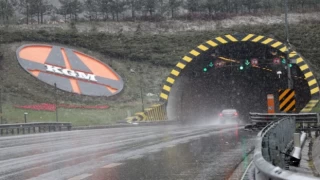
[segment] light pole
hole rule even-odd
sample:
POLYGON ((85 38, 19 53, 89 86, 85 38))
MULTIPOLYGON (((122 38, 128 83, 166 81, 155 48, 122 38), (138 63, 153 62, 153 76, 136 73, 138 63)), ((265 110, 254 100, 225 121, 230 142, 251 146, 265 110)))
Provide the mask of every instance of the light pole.
POLYGON ((286 57, 287 61, 290 61, 288 62, 287 63, 287 67, 288 83, 288 88, 291 89, 293 88, 293 84, 291 72, 291 68, 289 66, 290 62, 291 63, 289 55, 291 49, 290 45, 289 36, 289 32, 288 15, 288 0, 285 0, 285 29, 286 39, 287 53, 286 57))
POLYGON ((144 112, 144 100, 143 93, 143 89, 142 84, 143 86, 142 81, 142 75, 139 76, 141 76, 140 85, 140 92, 142 107, 142 112, 144 112))
POLYGON ((58 102, 57 97, 58 99, 57 94, 57 85, 58 84, 54 83, 55 89, 55 101, 56 115, 56 122, 58 122, 58 102))
POLYGON ((285 0, 285 25, 286 37, 286 41, 289 45, 289 34, 288 19, 288 0, 285 0))
POLYGON ((2 108, 2 89, 0 89, 0 124, 4 123, 3 122, 2 108))

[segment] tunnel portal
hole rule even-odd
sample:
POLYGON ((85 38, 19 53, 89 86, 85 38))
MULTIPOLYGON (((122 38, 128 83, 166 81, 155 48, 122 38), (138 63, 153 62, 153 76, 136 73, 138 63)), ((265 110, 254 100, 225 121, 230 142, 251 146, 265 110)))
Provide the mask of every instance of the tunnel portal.
POLYGON ((291 112, 301 112, 310 110, 310 102, 314 103, 318 102, 319 88, 310 82, 316 81, 309 67, 298 53, 292 50, 288 50, 284 44, 271 38, 249 34, 250 35, 236 36, 227 35, 210 40, 193 50, 181 60, 171 72, 167 79, 160 96, 162 101, 167 104, 167 115, 169 120, 204 121, 209 121, 214 119, 222 109, 236 108, 243 119, 247 119, 248 112, 259 112, 263 113, 267 112, 267 94, 273 94, 275 98, 275 104, 276 112, 279 112, 278 93, 279 89, 288 89, 288 68, 290 68, 293 85, 293 88, 296 92, 295 99, 297 104, 291 112))

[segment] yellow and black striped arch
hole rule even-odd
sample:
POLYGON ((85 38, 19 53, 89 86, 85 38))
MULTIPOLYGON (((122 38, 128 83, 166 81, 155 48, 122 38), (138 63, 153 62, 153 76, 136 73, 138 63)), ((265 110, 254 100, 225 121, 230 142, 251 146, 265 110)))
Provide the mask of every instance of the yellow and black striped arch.
POLYGON ((302 112, 310 112, 319 102, 319 88, 318 83, 308 64, 307 63, 300 54, 295 51, 291 51, 289 54, 290 59, 292 59, 296 60, 296 63, 299 67, 302 72, 303 72, 305 79, 308 83, 308 84, 310 91, 311 99, 307 104, 301 111, 302 112))
POLYGON ((283 43, 272 38, 260 35, 250 34, 235 34, 233 35, 229 34, 227 35, 220 36, 213 39, 209 40, 193 49, 178 62, 176 66, 172 69, 170 74, 167 78, 163 87, 160 95, 161 101, 166 102, 168 101, 171 89, 176 80, 179 76, 182 70, 191 62, 197 57, 203 53, 209 50, 228 43, 245 42, 249 42, 258 43, 272 47, 284 53, 289 54, 290 59, 295 60, 297 65, 304 74, 305 78, 308 83, 310 91, 311 99, 307 105, 300 112, 309 112, 316 106, 319 101, 319 89, 317 81, 314 75, 310 69, 307 63, 300 54, 293 50, 288 50, 287 46, 283 43))

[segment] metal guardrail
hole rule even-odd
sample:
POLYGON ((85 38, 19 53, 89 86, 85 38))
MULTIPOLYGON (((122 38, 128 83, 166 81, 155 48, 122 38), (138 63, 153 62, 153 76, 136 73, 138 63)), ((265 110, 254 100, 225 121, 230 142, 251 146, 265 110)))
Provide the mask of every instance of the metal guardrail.
POLYGON ((255 167, 254 174, 254 179, 257 180, 303 180, 319 180, 318 178, 288 171, 283 169, 286 165, 284 157, 286 149, 292 140, 292 136, 289 135, 289 133, 293 134, 295 131, 295 117, 287 117, 282 119, 279 121, 270 123, 263 129, 259 132, 254 153, 253 163, 255 167))
POLYGON ((251 121, 257 123, 261 122, 265 122, 269 123, 272 121, 278 120, 279 118, 288 117, 294 117, 296 118, 296 122, 311 123, 320 123, 320 117, 318 113, 294 113, 296 114, 290 113, 275 113, 271 114, 265 113, 254 113, 250 112, 249 115, 251 121))
POLYGON ((315 131, 316 132, 316 136, 317 138, 320 133, 320 114, 318 113, 294 113, 296 114, 290 113, 275 113, 271 114, 265 113, 254 113, 250 112, 249 115, 251 122, 255 123, 255 125, 253 126, 259 127, 263 127, 267 124, 271 122, 276 121, 282 118, 287 117, 295 117, 297 125, 297 131, 306 131, 310 137, 311 135, 311 131, 315 131))
POLYGON ((70 123, 66 123, 60 122, 62 123, 51 122, 53 123, 33 123, 5 124, 1 124, 0 127, 0 136, 9 135, 19 134, 34 133, 49 132, 54 131, 71 130, 72 126, 72 124, 70 123))

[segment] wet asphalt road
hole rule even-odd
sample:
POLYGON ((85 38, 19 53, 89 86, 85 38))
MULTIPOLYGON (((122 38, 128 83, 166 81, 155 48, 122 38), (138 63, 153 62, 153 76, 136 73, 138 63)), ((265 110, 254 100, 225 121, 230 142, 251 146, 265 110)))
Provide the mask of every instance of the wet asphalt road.
POLYGON ((29 179, 40 180, 58 180, 56 179, 76 180, 93 179, 91 180, 116 179, 125 179, 140 180, 161 179, 165 180, 170 179, 225 179, 229 177, 237 164, 242 161, 245 154, 250 151, 253 146, 256 133, 247 132, 234 125, 212 126, 214 125, 198 126, 185 126, 169 125, 171 126, 138 127, 61 132, 7 137, 0 137, 0 179, 21 180, 29 179))

